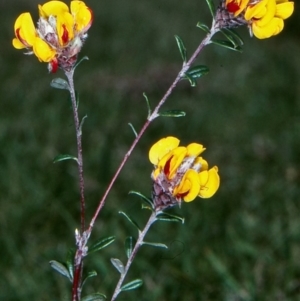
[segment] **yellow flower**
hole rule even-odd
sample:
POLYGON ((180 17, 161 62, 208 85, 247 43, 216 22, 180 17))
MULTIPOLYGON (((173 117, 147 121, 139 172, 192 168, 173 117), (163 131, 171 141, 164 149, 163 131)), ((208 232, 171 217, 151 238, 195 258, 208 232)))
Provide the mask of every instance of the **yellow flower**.
POLYGON ((198 196, 202 198, 210 198, 219 189, 220 179, 218 173, 218 169, 216 166, 208 170, 208 162, 199 156, 205 149, 202 144, 192 143, 185 147, 179 145, 179 140, 174 137, 167 137, 158 141, 150 148, 149 155, 149 160, 154 166, 154 170, 151 175, 153 180, 153 198, 156 210, 160 210, 181 203, 182 200, 186 202, 192 201, 198 196))
POLYGON ((251 28, 255 36, 260 39, 264 39, 279 34, 283 30, 284 26, 284 20, 291 16, 294 10, 294 2, 287 1, 281 0, 262 0, 262 1, 252 6, 247 7, 245 14, 245 20, 251 22, 251 28))
POLYGON ((77 55, 80 51, 84 41, 87 37, 87 31, 91 25, 93 19, 91 10, 81 1, 71 1, 70 11, 66 4, 60 1, 50 1, 46 3, 38 6, 40 19, 39 17, 36 29, 29 12, 23 13, 17 18, 14 28, 16 38, 13 39, 13 46, 17 49, 28 49, 30 54, 35 54, 40 61, 49 63, 49 69, 54 73, 58 67, 68 71, 76 64, 77 55))
POLYGON ((260 39, 264 39, 279 34, 283 30, 284 26, 284 20, 291 16, 294 10, 294 2, 287 0, 226 0, 225 4, 228 11, 233 14, 234 17, 242 16, 247 23, 249 27, 251 34, 255 36, 260 39))

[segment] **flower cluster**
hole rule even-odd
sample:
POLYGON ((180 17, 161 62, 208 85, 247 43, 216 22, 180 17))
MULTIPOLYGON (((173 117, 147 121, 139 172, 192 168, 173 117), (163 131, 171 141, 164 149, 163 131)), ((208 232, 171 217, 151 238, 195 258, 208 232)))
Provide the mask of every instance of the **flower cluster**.
POLYGON ((73 67, 77 59, 77 55, 81 50, 83 43, 87 36, 87 32, 91 25, 93 19, 91 10, 81 1, 71 1, 70 10, 66 4, 60 1, 51 1, 39 6, 39 19, 37 23, 37 28, 35 28, 31 15, 27 12, 21 14, 17 19, 15 23, 14 28, 16 38, 13 39, 13 46, 18 49, 30 49, 29 54, 35 54, 40 61, 49 63, 49 70, 55 72, 58 67, 68 71, 73 67))
POLYGON ((179 145, 180 141, 174 137, 167 137, 160 140, 153 145, 149 152, 149 160, 155 166, 151 176, 153 180, 153 190, 152 195, 156 211, 158 211, 177 204, 180 204, 182 200, 186 202, 191 202, 198 196, 202 198, 211 198, 219 188, 220 180, 218 173, 218 168, 215 166, 208 170, 208 162, 199 156, 205 149, 201 144, 192 143, 185 147, 179 145))
POLYGON ((225 0, 225 6, 228 12, 232 14, 233 18, 238 18, 242 17, 245 21, 249 28, 251 33, 255 36, 260 39, 264 39, 279 34, 283 30, 284 26, 284 20, 291 16, 294 10, 294 2, 287 0, 225 0))

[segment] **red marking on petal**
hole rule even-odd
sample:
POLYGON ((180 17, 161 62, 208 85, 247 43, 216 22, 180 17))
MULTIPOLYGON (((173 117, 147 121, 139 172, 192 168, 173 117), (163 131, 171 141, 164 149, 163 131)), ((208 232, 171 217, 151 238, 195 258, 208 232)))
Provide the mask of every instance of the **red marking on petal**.
POLYGON ((62 25, 63 29, 63 33, 61 39, 62 37, 62 41, 64 45, 65 44, 69 41, 69 35, 65 25, 64 24, 62 25))
POLYGON ((20 42, 24 44, 24 46, 29 47, 30 45, 23 39, 22 38, 20 34, 20 32, 21 28, 18 28, 15 32, 15 34, 17 38, 17 40, 18 38, 20 42))
POLYGON ((234 1, 231 2, 227 4, 227 9, 230 13, 234 13, 240 9, 239 5, 234 1))
POLYGON ((50 61, 48 66, 49 72, 53 73, 57 73, 56 72, 58 68, 58 61, 55 57, 52 61, 50 61))
POLYGON ((176 196, 176 198, 181 199, 179 198, 184 198, 187 194, 188 196, 189 191, 188 191, 184 193, 180 193, 182 194, 178 193, 176 196))
POLYGON ((166 163, 164 167, 164 172, 167 177, 170 173, 170 165, 171 159, 174 157, 172 156, 166 163))

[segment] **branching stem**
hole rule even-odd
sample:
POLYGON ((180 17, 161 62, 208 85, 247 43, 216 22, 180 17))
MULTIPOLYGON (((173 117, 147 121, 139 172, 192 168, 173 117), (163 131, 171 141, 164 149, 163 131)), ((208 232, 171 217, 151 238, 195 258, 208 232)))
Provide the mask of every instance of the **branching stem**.
POLYGON ((208 33, 199 45, 189 60, 185 63, 173 82, 165 94, 151 114, 147 119, 145 123, 133 142, 127 153, 126 153, 124 157, 107 188, 103 196, 100 201, 98 206, 88 228, 87 232, 90 233, 99 214, 105 203, 107 197, 117 178, 123 167, 127 161, 135 147, 152 121, 159 116, 159 111, 163 104, 164 104, 175 88, 180 80, 183 78, 185 72, 189 69, 205 46, 209 44, 214 34, 218 31, 213 24, 211 31, 208 33))
POLYGON ((122 273, 116 286, 115 290, 111 299, 111 301, 114 301, 117 297, 121 291, 121 288, 124 280, 136 255, 144 240, 144 238, 151 226, 156 220, 156 212, 153 212, 150 217, 143 230, 139 232, 139 236, 133 249, 129 257, 126 265, 124 269, 124 273, 122 273))

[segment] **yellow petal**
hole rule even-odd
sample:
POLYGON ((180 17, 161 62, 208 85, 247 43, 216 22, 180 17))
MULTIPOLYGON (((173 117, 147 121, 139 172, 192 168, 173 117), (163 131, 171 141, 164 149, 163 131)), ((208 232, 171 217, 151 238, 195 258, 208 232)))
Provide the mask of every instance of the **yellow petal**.
POLYGON ((49 46, 46 42, 39 38, 36 38, 36 40, 33 46, 33 51, 40 61, 45 62, 50 62, 55 56, 56 55, 56 51, 49 46))
POLYGON ((170 136, 170 137, 163 138, 157 142, 150 148, 149 155, 149 159, 152 164, 157 165, 158 165, 158 162, 168 153, 179 145, 180 141, 179 139, 170 136))
POLYGON ((69 8, 68 7, 64 2, 58 1, 49 1, 42 5, 39 5, 39 12, 40 16, 46 18, 50 16, 50 15, 55 16, 62 14, 66 12, 69 12, 69 8))
POLYGON ((244 18, 248 21, 252 19, 253 18, 260 18, 266 14, 267 13, 267 9, 266 7, 269 0, 263 0, 252 6, 248 6, 245 12, 244 18))
POLYGON ((248 4, 250 0, 226 0, 225 6, 226 4, 226 6, 231 3, 237 4, 236 5, 240 8, 234 12, 234 16, 238 16, 246 7, 248 4))
POLYGON ((76 31, 79 32, 84 31, 84 32, 88 30, 91 25, 92 21, 92 13, 90 9, 86 6, 84 2, 80 1, 71 1, 71 7, 70 5, 72 15, 74 16, 76 27, 76 31))
POLYGON ((294 10, 294 2, 284 2, 286 3, 277 4, 276 7, 276 11, 275 16, 279 18, 285 19, 291 16, 294 10))
POLYGON ((187 146, 187 156, 194 156, 196 157, 200 155, 205 149, 203 146, 203 145, 196 143, 192 143, 187 146))
POLYGON ((216 166, 207 171, 201 172, 199 175, 201 186, 199 194, 199 197, 204 198, 209 198, 213 196, 218 189, 220 184, 220 178, 218 174, 218 169, 216 166), (203 186, 201 181, 205 179, 203 178, 207 179, 207 180, 205 184, 203 186), (205 173, 205 175, 206 176, 202 177, 201 173, 205 173))
POLYGON ((22 41, 21 43, 19 39, 15 38, 12 40, 12 43, 14 47, 14 48, 18 49, 22 49, 27 47, 22 43, 22 41))
POLYGON ((200 166, 200 171, 203 171, 208 169, 208 162, 204 159, 202 157, 198 157, 198 159, 197 157, 194 163, 194 165, 199 164, 200 166))
POLYGON ((72 15, 68 12, 65 12, 57 16, 57 21, 56 25, 57 29, 57 33, 59 38, 59 42, 61 46, 63 46, 67 44, 68 42, 74 38, 74 30, 73 32, 74 24, 74 20, 72 15))
POLYGON ((31 17, 30 13, 26 12, 27 13, 22 13, 17 19, 15 23, 14 28, 16 36, 20 41, 22 43, 27 47, 31 47, 33 44, 36 38, 36 32, 34 24, 31 17))
MULTIPOLYGON (((276 11, 276 4, 275 0, 268 0, 268 1, 266 5, 266 13, 262 16, 264 17, 259 17, 259 12, 256 13, 258 14, 252 14, 252 16, 250 19, 246 19, 246 17, 245 18, 247 21, 253 18, 255 19, 254 23, 255 22, 257 26, 261 26, 261 27, 266 25, 274 18, 276 11)), ((258 6, 261 2, 260 3, 254 6, 254 8, 258 6)), ((246 16, 246 14, 244 15, 246 16)))
MULTIPOLYGON (((181 164, 184 158, 186 157, 187 151, 186 147, 176 147, 171 153, 171 159, 169 162, 169 166, 164 165, 164 170, 169 179, 171 179, 176 175, 177 171, 177 170, 181 164)), ((164 157, 161 161, 163 162, 164 157)))
POLYGON ((180 185, 174 189, 174 196, 181 197, 182 197, 185 202, 190 202, 194 200, 197 196, 199 193, 200 187, 200 183, 198 173, 195 171, 190 169, 186 172, 181 181, 180 185))
POLYGON ((262 27, 259 26, 258 27, 256 22, 253 22, 252 27, 253 34, 258 38, 261 39, 269 38, 270 37, 278 34, 282 31, 284 27, 284 23, 282 19, 280 18, 273 18, 267 25, 262 27))

